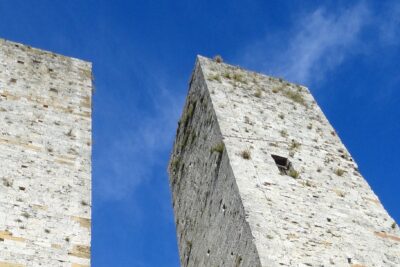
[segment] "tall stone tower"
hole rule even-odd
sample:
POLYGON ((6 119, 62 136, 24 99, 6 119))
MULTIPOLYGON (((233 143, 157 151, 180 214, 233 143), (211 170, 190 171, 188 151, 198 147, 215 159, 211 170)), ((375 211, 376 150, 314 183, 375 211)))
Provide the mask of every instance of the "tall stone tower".
POLYGON ((177 130, 177 134, 169 166, 170 184, 172 189, 181 265, 186 266, 273 267, 290 266, 391 267, 400 266, 400 231, 360 173, 355 162, 318 106, 307 88, 278 79, 247 71, 240 68, 198 57, 190 83, 190 87, 184 110, 177 130))
POLYGON ((92 81, 91 64, 77 59, 70 58, 0 39, 0 223, 0 267, 45 266, 65 266, 82 267, 90 265, 91 218, 91 109, 92 81))

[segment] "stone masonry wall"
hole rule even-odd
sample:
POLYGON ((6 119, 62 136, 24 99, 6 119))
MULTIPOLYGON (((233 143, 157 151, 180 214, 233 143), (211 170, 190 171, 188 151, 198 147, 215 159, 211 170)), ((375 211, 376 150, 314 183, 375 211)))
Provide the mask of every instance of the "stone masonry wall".
POLYGON ((260 262, 258 257, 248 223, 245 220, 245 215, 238 191, 222 140, 222 136, 216 119, 213 106, 200 68, 198 65, 193 74, 189 93, 182 118, 179 123, 175 144, 169 167, 171 188, 173 192, 173 201, 178 235, 181 266, 247 266, 251 267, 260 266, 260 262))
MULTIPOLYGON (((207 119, 218 132, 217 139, 195 142, 195 148, 184 146, 176 153, 185 136, 179 128, 170 166, 178 154, 181 163, 178 175, 171 173, 172 185, 181 257, 185 253, 182 236, 196 236, 190 244, 201 243, 203 248, 217 243, 218 251, 211 250, 207 253, 192 253, 188 260, 200 262, 211 257, 216 264, 203 266, 234 266, 222 261, 229 258, 228 248, 236 245, 234 227, 227 231, 220 231, 220 224, 214 222, 221 215, 211 212, 210 207, 198 205, 206 199, 208 190, 213 192, 213 202, 222 199, 225 214, 237 211, 244 212, 244 221, 228 217, 223 221, 223 225, 250 226, 250 233, 246 233, 249 242, 255 245, 261 266, 338 266, 361 267, 400 266, 400 230, 361 175, 356 164, 313 98, 307 88, 278 79, 247 71, 240 68, 199 57, 194 77, 205 77, 196 85, 210 97, 203 100, 212 111, 199 113, 194 119, 197 123, 196 133, 210 138, 209 127, 199 122, 207 119), (224 152, 222 162, 227 165, 219 169, 218 181, 222 184, 213 184, 212 166, 204 167, 205 162, 212 162, 212 156, 208 156, 200 147, 209 145, 223 141, 224 152), (283 157, 291 167, 283 171, 279 169, 272 155, 283 157), (199 217, 202 225, 208 225, 202 236, 194 235, 199 231, 199 217), (226 203, 228 188, 236 189, 229 191, 229 197, 236 201, 226 203), (225 182, 219 177, 229 177, 225 182), (210 214, 202 217, 194 214, 210 214), (216 238, 205 239, 209 235, 216 238), (184 190, 176 190, 183 186, 184 190)), ((244 264, 249 254, 240 247, 234 252, 243 258, 236 266, 249 266, 244 264)), ((187 107, 194 87, 192 82, 187 107)))
POLYGON ((91 107, 92 85, 91 63, 58 55, 0 39, 0 218, 0 267, 45 266, 65 266, 82 267, 90 265, 91 218, 91 107))

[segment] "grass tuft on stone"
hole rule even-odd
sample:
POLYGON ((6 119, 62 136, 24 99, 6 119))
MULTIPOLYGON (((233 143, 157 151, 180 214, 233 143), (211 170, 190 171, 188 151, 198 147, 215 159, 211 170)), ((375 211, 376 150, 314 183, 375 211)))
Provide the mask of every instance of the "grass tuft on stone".
POLYGON ((213 74, 211 75, 206 79, 212 81, 216 81, 221 82, 221 78, 219 74, 213 74))
POLYGON ((3 178, 2 181, 3 181, 3 185, 6 187, 11 187, 13 184, 11 181, 5 178, 3 178))
POLYGON ((294 150, 298 149, 301 145, 300 143, 293 139, 289 147, 290 150, 294 150))
POLYGON ((224 149, 224 142, 223 144, 222 142, 212 147, 210 151, 211 151, 211 153, 217 152, 218 153, 223 153, 224 149))
POLYGON ((219 55, 215 55, 217 56, 214 56, 213 60, 218 63, 222 63, 223 62, 223 58, 219 55))
POLYGON ((171 162, 171 168, 173 171, 177 170, 180 164, 180 158, 174 158, 171 162))
POLYGON ((287 137, 288 135, 287 131, 286 130, 282 130, 281 129, 280 134, 282 137, 287 137))
POLYGON ((305 105, 305 101, 304 98, 300 92, 295 92, 288 89, 286 90, 284 90, 284 96, 285 96, 293 101, 302 105, 305 105))
POLYGON ((193 115, 195 106, 194 107, 193 103, 190 103, 187 108, 183 115, 182 116, 182 117, 179 123, 181 125, 186 126, 186 122, 187 124, 188 120, 190 120, 193 115))
POLYGON ((346 172, 342 169, 339 168, 335 169, 334 173, 338 176, 344 176, 342 175, 346 172))
POLYGON ((291 169, 288 173, 289 176, 296 179, 297 178, 299 177, 300 173, 297 171, 293 169, 291 169))
POLYGON ((244 150, 239 154, 243 157, 242 158, 247 160, 251 159, 251 154, 249 150, 247 149, 245 150, 244 150))
POLYGON ((254 94, 255 97, 260 98, 261 98, 262 94, 262 91, 259 89, 258 88, 254 94))
POLYGON ((232 75, 234 76, 232 77, 234 81, 238 82, 245 83, 244 75, 240 73, 236 72, 232 75))

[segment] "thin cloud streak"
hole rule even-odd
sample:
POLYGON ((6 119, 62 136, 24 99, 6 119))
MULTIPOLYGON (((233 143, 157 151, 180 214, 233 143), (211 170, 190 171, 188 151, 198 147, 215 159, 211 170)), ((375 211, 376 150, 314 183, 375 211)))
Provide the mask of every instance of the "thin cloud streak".
MULTIPOLYGON (((270 74, 310 86, 314 83, 325 79, 328 74, 352 56, 363 53, 364 46, 362 32, 368 27, 377 27, 381 43, 385 42, 389 44, 393 34, 398 30, 399 20, 396 14, 400 13, 400 4, 388 12, 387 19, 379 18, 373 14, 365 2, 361 2, 347 9, 341 9, 335 13, 329 13, 325 7, 320 7, 306 14, 295 16, 301 19, 287 32, 269 35, 265 38, 249 45, 244 51, 244 55, 237 60, 242 65, 270 74), (378 26, 372 26, 377 23, 383 27, 385 24, 385 32, 378 26)), ((184 96, 166 88, 175 88, 182 83, 176 81, 172 84, 167 82, 152 85, 152 81, 159 81, 160 77, 152 77, 152 73, 161 73, 153 70, 157 62, 146 63, 143 59, 142 69, 135 68, 134 72, 140 72, 142 77, 148 77, 144 80, 146 88, 154 88, 147 92, 153 99, 152 105, 153 111, 148 115, 137 118, 135 125, 127 127, 123 131, 114 133, 118 138, 107 148, 102 150, 98 158, 98 164, 101 174, 101 180, 97 181, 99 198, 105 200, 121 200, 131 194, 144 183, 154 178, 155 170, 162 168, 166 169, 166 156, 171 148, 177 121, 183 105, 184 96)), ((140 113, 133 109, 131 113, 140 113)))
POLYGON ((101 47, 95 52, 104 64, 98 64, 98 75, 104 88, 98 88, 97 93, 102 100, 101 109, 97 110, 97 127, 103 130, 98 132, 95 145, 93 177, 94 195, 100 208, 104 202, 123 202, 134 197, 141 188, 145 188, 146 183, 152 183, 159 187, 164 186, 167 182, 166 172, 168 155, 171 149, 178 119, 183 106, 184 95, 180 89, 186 87, 186 79, 170 75, 175 70, 163 65, 159 58, 145 51, 140 47, 126 39, 128 32, 123 30, 116 38, 110 38, 114 34, 109 28, 104 27, 99 35, 106 45, 101 47), (129 47, 129 49, 117 49, 120 47, 129 47))
POLYGON ((324 9, 319 9, 314 12, 300 24, 300 29, 294 38, 287 52, 284 56, 286 64, 282 70, 283 75, 295 81, 308 84, 314 79, 321 79, 326 73, 339 65, 344 59, 358 44, 360 40, 359 35, 363 26, 369 21, 367 8, 363 5, 359 5, 338 15, 329 16, 324 9))
MULTIPOLYGON (((99 171, 103 174, 98 176, 97 189, 96 193, 101 200, 121 201, 130 195, 134 194, 135 190, 145 182, 154 179, 155 170, 159 170, 162 166, 166 173, 166 165, 165 158, 172 146, 173 137, 179 115, 181 111, 181 104, 183 97, 178 95, 172 91, 166 89, 166 85, 160 84, 148 87, 154 89, 148 94, 152 95, 152 110, 150 114, 142 115, 137 115, 134 125, 127 126, 123 131, 113 133, 117 136, 107 149, 102 150, 98 158, 99 171)), ((132 114, 139 114, 139 111, 133 109, 132 114)), ((170 88, 176 88, 176 86, 168 86, 170 88)))
POLYGON ((292 81, 308 85, 316 81, 323 79, 326 74, 341 64, 349 54, 357 53, 357 46, 361 46, 361 33, 364 27, 369 24, 371 20, 370 13, 367 6, 363 2, 349 9, 343 11, 337 14, 330 14, 322 7, 304 16, 297 16, 303 18, 288 33, 286 37, 282 33, 275 36, 267 36, 264 40, 250 46, 246 49, 245 56, 242 61, 246 63, 252 65, 264 72, 283 77, 292 81), (279 46, 276 42, 277 38, 283 41, 279 46), (282 45, 282 43, 287 43, 287 45, 282 45))

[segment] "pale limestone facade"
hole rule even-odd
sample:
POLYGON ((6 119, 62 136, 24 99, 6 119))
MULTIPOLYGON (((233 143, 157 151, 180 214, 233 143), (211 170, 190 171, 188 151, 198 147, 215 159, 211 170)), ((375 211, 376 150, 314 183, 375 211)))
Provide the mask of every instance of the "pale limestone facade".
POLYGON ((204 58, 199 56, 190 82, 188 95, 182 117, 178 125, 177 134, 169 166, 169 171, 179 246, 181 266, 187 266, 269 267, 288 266, 390 267, 400 266, 400 230, 359 172, 356 164, 317 104, 307 88, 204 58))
POLYGON ((0 267, 45 266, 56 266, 81 267, 90 266, 91 220, 91 114, 92 82, 91 63, 32 48, 24 45, 0 39, 0 218, 0 267))

